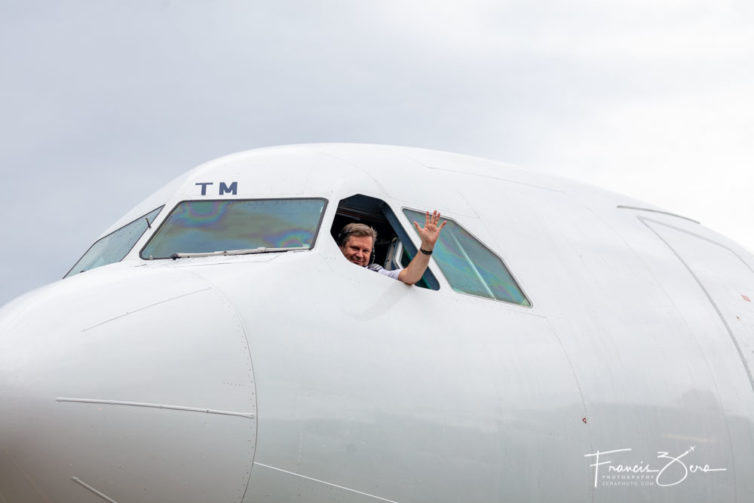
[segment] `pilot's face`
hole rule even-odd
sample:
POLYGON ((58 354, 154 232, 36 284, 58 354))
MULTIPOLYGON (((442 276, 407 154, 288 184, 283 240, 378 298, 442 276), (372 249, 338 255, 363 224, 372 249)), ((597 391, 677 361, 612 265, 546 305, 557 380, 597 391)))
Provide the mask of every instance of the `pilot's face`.
POLYGON ((340 248, 346 258, 353 263, 363 267, 368 265, 373 245, 372 238, 369 236, 350 236, 344 244, 340 248))

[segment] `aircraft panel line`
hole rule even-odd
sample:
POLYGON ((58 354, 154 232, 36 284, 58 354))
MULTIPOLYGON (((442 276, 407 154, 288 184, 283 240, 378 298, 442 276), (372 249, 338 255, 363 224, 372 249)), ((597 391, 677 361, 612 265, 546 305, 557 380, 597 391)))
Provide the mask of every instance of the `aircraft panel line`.
POLYGON ((311 477, 261 463, 255 461, 254 465, 260 466, 266 468, 283 473, 308 480, 343 490, 376 499, 377 500, 389 503, 398 503, 397 501, 384 498, 378 496, 353 489, 343 486, 335 484, 311 477))
POLYGON ((150 308, 162 304, 209 290, 211 290, 211 287, 206 287, 198 290, 185 293, 156 302, 122 314, 98 323, 89 327, 83 329, 82 332, 85 332, 116 320, 130 315, 150 308))
POLYGON ((56 401, 60 402, 83 403, 127 406, 162 409, 195 412, 242 417, 250 419, 254 419, 256 414, 248 412, 228 411, 205 408, 149 403, 140 402, 120 401, 83 398, 56 397, 56 401))
POLYGON ((650 219, 638 217, 640 221, 664 243, 676 257, 690 274, 701 289, 714 309, 719 318, 722 322, 727 332, 732 343, 738 354, 745 371, 748 377, 751 388, 754 392, 754 377, 743 352, 730 326, 716 302, 701 280, 690 266, 668 241, 656 230, 647 222, 650 222, 673 229, 704 240, 717 245, 730 252, 741 260, 747 268, 748 266, 738 255, 727 247, 705 238, 670 225, 650 219))
POLYGON ((666 211, 648 208, 633 206, 621 205, 617 205, 616 208, 650 212, 655 213, 666 215, 679 218, 693 222, 693 223, 700 224, 700 222, 691 218, 681 215, 666 211))
POLYGON ((117 502, 88 484, 84 482, 79 478, 74 476, 72 479, 74 482, 80 485, 95 494, 99 496, 106 501, 113 503, 117 503, 117 502))

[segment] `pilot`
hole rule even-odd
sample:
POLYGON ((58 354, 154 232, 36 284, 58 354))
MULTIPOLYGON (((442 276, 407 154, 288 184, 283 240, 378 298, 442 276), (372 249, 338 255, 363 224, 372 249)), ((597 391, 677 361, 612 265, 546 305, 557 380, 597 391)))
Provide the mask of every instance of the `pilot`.
POLYGON ((421 240, 420 252, 411 261, 405 269, 387 270, 377 264, 372 263, 372 257, 377 236, 376 231, 368 225, 357 223, 351 223, 344 226, 338 236, 338 243, 344 256, 353 263, 401 281, 408 285, 413 285, 421 279, 429 263, 429 258, 432 253, 440 233, 448 221, 439 222, 441 214, 435 211, 431 214, 427 211, 423 228, 415 220, 413 223, 421 240))

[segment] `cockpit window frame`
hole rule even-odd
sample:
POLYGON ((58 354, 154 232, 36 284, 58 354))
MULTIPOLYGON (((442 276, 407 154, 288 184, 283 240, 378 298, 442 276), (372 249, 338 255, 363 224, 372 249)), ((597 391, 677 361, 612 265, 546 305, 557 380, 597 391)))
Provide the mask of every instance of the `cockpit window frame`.
MULTIPOLYGON (((173 205, 167 215, 144 245, 139 252, 139 257, 143 260, 147 261, 168 260, 172 260, 176 258, 171 256, 165 257, 145 257, 144 252, 151 242, 160 232, 167 223, 173 212, 182 204, 197 202, 236 202, 259 201, 284 201, 307 200, 314 200, 323 201, 323 205, 319 217, 316 228, 313 232, 313 236, 311 244, 308 248, 302 248, 301 251, 309 251, 314 250, 319 236, 329 203, 327 198, 319 196, 301 196, 299 197, 277 197, 255 198, 233 199, 188 199, 182 200, 173 205)), ((299 250, 296 247, 289 250, 299 250)))
POLYGON ((64 279, 81 273, 111 264, 120 262, 131 253, 136 245, 152 227, 152 223, 161 215, 165 207, 164 203, 133 220, 125 224, 117 229, 98 239, 85 251, 63 277, 64 279), (77 272, 73 273, 77 266, 98 244, 120 232, 127 227, 144 219, 147 219, 147 226, 133 242, 126 252, 119 259, 92 267, 87 268, 77 272), (154 213, 154 215, 151 221, 147 218, 154 213))
MULTIPOLYGON (((501 302, 530 309, 533 307, 533 303, 529 296, 525 293, 518 280, 501 256, 495 252, 492 248, 462 225, 457 219, 443 215, 442 220, 446 220, 456 226, 472 240, 476 246, 486 252, 493 258, 497 260, 504 271, 510 278, 511 282, 522 298, 524 302, 519 302, 499 297, 492 292, 484 279, 480 277, 480 281, 488 290, 491 295, 484 295, 462 289, 449 277, 442 260, 438 259, 438 254, 433 255, 433 259, 441 273, 452 290, 460 294, 472 296, 478 298, 501 302)), ((413 212, 417 214, 423 214, 426 212, 405 206, 401 208, 404 216, 410 221, 414 217, 407 212, 413 212)), ((478 275, 478 264, 468 256, 466 259, 478 275)), ((444 231, 446 236, 450 230, 450 225, 444 231)), ((440 244, 440 240, 435 246, 435 251, 440 244)), ((442 240, 444 236, 441 232, 440 239, 442 240)))

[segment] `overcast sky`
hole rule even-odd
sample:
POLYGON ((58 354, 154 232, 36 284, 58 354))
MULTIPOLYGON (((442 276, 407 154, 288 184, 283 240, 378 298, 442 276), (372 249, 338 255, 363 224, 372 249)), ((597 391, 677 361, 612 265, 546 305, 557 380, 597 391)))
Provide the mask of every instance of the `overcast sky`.
POLYGON ((637 197, 697 220, 754 250, 754 2, 633 0, 627 1, 392 1, 228 1, 0 0, 0 169, 4 228, 0 259, 0 305, 26 291, 60 278, 90 245, 117 217, 172 178, 203 161, 229 153, 267 145, 325 141, 400 144, 473 154, 579 180, 637 197))

